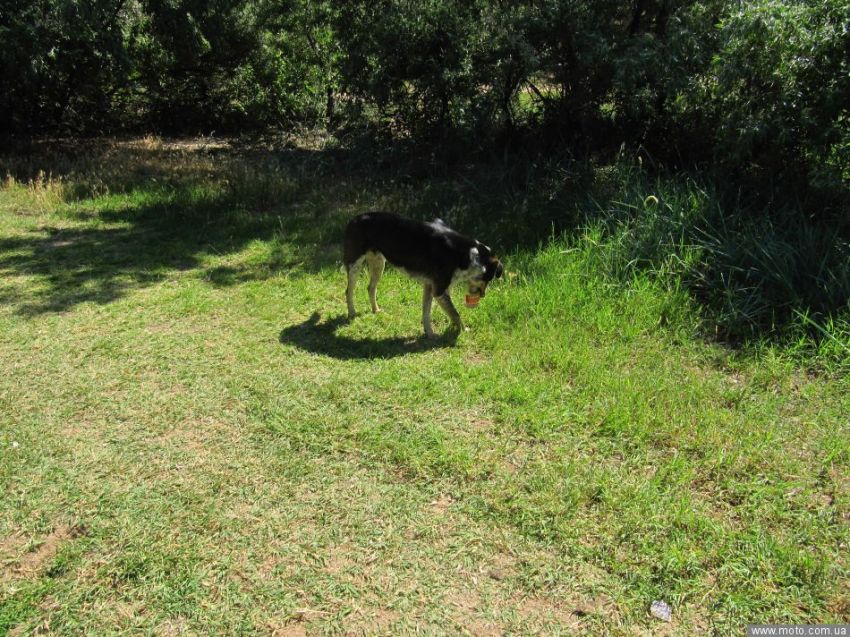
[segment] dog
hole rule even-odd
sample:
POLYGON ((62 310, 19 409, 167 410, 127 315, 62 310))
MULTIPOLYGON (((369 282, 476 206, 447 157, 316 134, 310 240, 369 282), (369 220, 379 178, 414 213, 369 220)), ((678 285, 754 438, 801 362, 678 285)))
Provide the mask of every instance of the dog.
POLYGON ((346 298, 349 320, 355 317, 353 296, 358 275, 363 263, 367 264, 370 276, 368 289, 372 312, 380 312, 376 296, 377 287, 387 261, 423 284, 422 323, 426 337, 434 337, 431 322, 431 307, 434 298, 448 316, 454 328, 459 332, 463 330, 462 320, 449 295, 449 287, 455 283, 467 283, 466 305, 470 307, 477 306, 479 298, 485 296, 487 285, 495 278, 502 277, 503 266, 486 245, 457 233, 439 219, 429 222, 416 221, 389 212, 369 212, 356 217, 349 222, 344 233, 343 255, 347 278, 346 298))

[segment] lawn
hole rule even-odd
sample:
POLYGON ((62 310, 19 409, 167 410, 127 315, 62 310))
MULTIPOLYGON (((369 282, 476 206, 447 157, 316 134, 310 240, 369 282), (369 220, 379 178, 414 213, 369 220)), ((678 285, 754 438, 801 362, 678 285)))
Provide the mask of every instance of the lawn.
MULTIPOLYGON (((62 145, 0 160, 0 296, 0 633, 25 634, 474 634, 743 634, 746 623, 850 623, 850 384, 846 376, 805 368, 774 345, 740 352, 708 340, 699 307, 684 293, 638 275, 626 286, 598 274, 599 251, 592 236, 527 241, 519 199, 499 196, 499 210, 481 211, 496 197, 462 175, 428 179, 347 159, 320 138, 275 146, 141 140, 62 145), (358 318, 346 322, 340 250, 341 229, 354 213, 386 207, 422 217, 439 215, 500 249, 507 271, 476 310, 460 309, 470 331, 429 341, 421 337, 420 286, 389 268, 378 293, 384 313, 368 314, 365 279, 358 290, 358 318), (666 600, 674 610, 670 624, 649 616, 652 600, 666 600)), ((435 331, 446 332, 448 320, 435 308, 435 331)))

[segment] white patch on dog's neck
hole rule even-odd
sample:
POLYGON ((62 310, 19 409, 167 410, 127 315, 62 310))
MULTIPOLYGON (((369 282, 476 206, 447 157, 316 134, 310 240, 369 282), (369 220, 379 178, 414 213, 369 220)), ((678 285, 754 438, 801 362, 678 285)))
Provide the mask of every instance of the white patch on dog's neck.
POLYGON ((475 276, 483 274, 485 269, 484 265, 481 261, 479 251, 477 247, 470 248, 470 263, 468 270, 471 274, 471 276, 475 276))
POLYGON ((480 254, 477 247, 471 248, 469 253, 470 261, 469 266, 465 269, 456 269, 452 278, 452 284, 470 280, 483 274, 484 268, 480 260, 480 254))

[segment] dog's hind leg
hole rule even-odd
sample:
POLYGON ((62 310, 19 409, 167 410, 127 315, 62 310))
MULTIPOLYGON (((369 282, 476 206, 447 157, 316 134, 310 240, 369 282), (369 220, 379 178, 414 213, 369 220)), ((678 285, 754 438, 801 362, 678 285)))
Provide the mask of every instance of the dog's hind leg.
POLYGON ((454 327, 459 331, 463 331, 463 325, 460 316, 452 302, 447 289, 444 293, 436 297, 437 301, 440 306, 450 319, 454 327))
POLYGON ((372 311, 376 313, 381 311, 377 303, 376 296, 377 287, 383 273, 386 261, 385 257, 380 252, 371 252, 366 254, 366 259, 370 275, 370 279, 368 289, 372 311))
POLYGON ((422 318, 422 323, 426 337, 432 338, 434 335, 431 324, 431 312, 433 297, 432 285, 426 282, 423 287, 422 318))
POLYGON ((347 277, 346 300, 347 302, 348 318, 352 320, 355 316, 354 297, 354 292, 357 280, 362 264, 364 258, 362 256, 352 263, 346 265, 347 277))

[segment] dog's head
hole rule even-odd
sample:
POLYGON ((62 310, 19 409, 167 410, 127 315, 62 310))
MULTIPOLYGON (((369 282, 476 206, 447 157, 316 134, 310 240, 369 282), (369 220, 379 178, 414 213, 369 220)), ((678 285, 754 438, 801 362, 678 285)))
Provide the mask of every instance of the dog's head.
POLYGON ((486 287, 493 279, 501 277, 503 273, 503 267, 499 259, 494 255, 489 247, 477 241, 476 246, 473 250, 472 257, 476 261, 478 266, 477 273, 468 280, 468 291, 469 295, 484 297, 486 293, 486 287))

